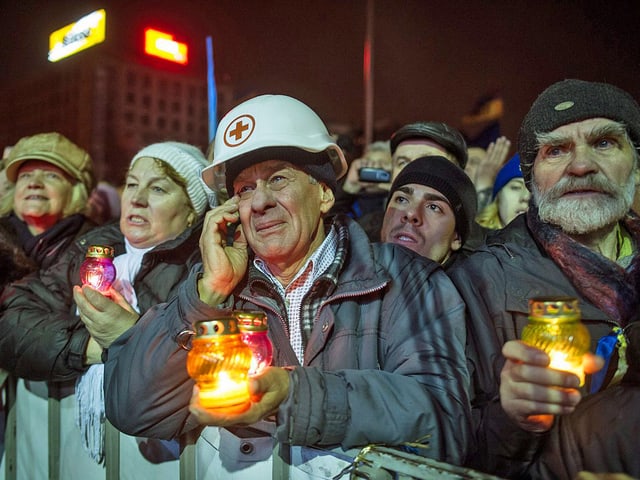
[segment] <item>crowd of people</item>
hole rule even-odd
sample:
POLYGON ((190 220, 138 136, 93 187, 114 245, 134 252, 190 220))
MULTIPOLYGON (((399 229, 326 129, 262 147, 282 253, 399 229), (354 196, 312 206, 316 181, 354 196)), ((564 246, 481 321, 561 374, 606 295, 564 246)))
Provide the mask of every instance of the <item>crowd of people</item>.
MULTIPOLYGON (((195 449, 195 476, 200 479, 337 478, 348 475, 367 445, 383 445, 416 456, 474 470, 478 478, 550 479, 640 478, 640 460, 633 440, 639 417, 634 414, 640 381, 640 221, 633 205, 639 180, 640 106, 630 94, 611 84, 570 79, 551 84, 533 101, 514 142, 495 134, 495 107, 479 125, 491 124, 474 137, 439 121, 416 121, 402 126, 389 137, 366 146, 362 157, 350 161, 318 115, 302 101, 285 95, 261 95, 239 103, 222 118, 206 156, 195 146, 170 140, 145 146, 132 158, 121 189, 96 183, 90 154, 57 131, 21 138, 3 157, 0 229, 2 277, 0 304, 0 379, 16 378, 17 391, 10 405, 15 417, 15 458, 10 462, 20 478, 105 479, 105 430, 115 427, 120 443, 121 478, 179 478, 179 452, 188 443, 195 449), (203 402, 186 365, 197 324, 230 316, 238 310, 262 311, 266 317, 274 354, 271 365, 246 380, 250 400, 243 408, 229 409, 203 402), (592 342, 583 362, 586 378, 552 367, 550 354, 521 340, 529 319, 531 298, 575 298, 592 342), (79 270, 90 245, 112 246, 117 278, 105 292, 81 283, 79 270), (51 398, 58 402, 59 441, 56 462, 50 462, 52 443, 41 433, 51 419, 51 398)), ((4 479, 6 454, 0 472, 4 479)))

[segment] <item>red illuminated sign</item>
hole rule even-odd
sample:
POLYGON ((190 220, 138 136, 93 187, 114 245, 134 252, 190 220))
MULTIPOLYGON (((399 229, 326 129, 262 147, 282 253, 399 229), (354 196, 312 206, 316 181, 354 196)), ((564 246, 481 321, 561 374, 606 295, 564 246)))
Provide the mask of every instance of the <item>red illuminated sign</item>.
POLYGON ((145 31, 145 53, 167 60, 184 65, 188 63, 188 49, 186 44, 174 40, 172 35, 154 29, 148 28, 145 31))

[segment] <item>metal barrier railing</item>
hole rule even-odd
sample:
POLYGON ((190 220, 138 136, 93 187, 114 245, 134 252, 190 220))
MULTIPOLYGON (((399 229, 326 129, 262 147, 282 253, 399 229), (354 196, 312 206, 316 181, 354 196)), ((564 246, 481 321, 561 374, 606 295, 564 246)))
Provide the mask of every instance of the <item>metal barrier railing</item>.
POLYGON ((54 384, 49 384, 48 409, 48 477, 49 480, 59 480, 60 467, 61 411, 59 388, 54 384))
POLYGON ((0 385, 0 393, 4 398, 4 402, 3 406, 5 418, 4 447, 5 455, 5 480, 16 480, 16 444, 15 440, 16 436, 16 412, 15 408, 17 385, 15 377, 7 375, 4 371, 0 370, 4 378, 0 385))
MULTIPOLYGON (((4 408, 5 422, 4 442, 5 464, 5 480, 16 480, 20 466, 17 463, 17 430, 21 427, 17 425, 16 410, 17 392, 17 378, 0 370, 0 398, 4 398, 4 402, 0 404, 4 408)), ((59 390, 53 383, 49 387, 48 410, 48 480, 58 480, 60 476, 61 411, 59 390)), ((106 480, 118 480, 120 476, 120 432, 107 421, 105 427, 105 458, 106 480)), ((180 441, 181 449, 179 464, 180 480, 196 480, 196 453, 195 438, 186 434, 180 441)))
MULTIPOLYGON (((444 463, 400 450, 377 445, 371 445, 361 450, 352 463, 339 474, 339 478, 348 475, 351 480, 375 478, 430 479, 450 478, 476 480, 503 480, 498 477, 472 470, 444 463)), ((5 480, 16 480, 20 466, 16 464, 17 455, 16 442, 16 407, 17 379, 12 376, 3 375, 0 369, 0 389, 4 393, 6 422, 5 433, 5 480)), ((60 397, 58 389, 54 386, 49 389, 48 412, 48 464, 50 480, 57 480, 60 475, 60 397)), ((120 476, 120 432, 107 421, 105 428, 105 464, 107 480, 118 480, 120 476)), ((195 431, 184 435, 180 440, 181 450, 179 464, 180 480, 196 480, 196 443, 199 434, 195 431)), ((280 451, 281 444, 276 443, 272 458, 272 478, 282 480, 289 478, 289 461, 283 460, 289 450, 280 451)))

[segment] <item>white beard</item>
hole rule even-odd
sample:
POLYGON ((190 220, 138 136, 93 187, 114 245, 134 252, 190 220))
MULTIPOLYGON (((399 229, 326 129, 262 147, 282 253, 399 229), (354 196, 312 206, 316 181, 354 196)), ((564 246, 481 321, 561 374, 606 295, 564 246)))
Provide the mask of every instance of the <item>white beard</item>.
POLYGON ((635 179, 632 174, 624 185, 615 184, 599 173, 580 178, 576 177, 567 177, 562 179, 555 185, 542 194, 533 179, 532 186, 532 192, 535 202, 538 206, 539 216, 542 221, 559 226, 565 233, 581 235, 590 233, 617 222, 623 218, 631 208, 635 192, 635 179), (578 188, 591 186, 606 193, 593 198, 585 199, 562 197, 565 192, 578 188))

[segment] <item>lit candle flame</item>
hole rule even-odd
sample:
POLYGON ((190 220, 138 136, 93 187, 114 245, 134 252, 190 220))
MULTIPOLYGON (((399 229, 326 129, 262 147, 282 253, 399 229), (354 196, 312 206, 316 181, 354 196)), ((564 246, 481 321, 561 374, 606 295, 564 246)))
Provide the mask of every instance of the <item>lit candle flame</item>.
POLYGON ((199 394, 200 402, 205 408, 222 408, 239 404, 246 402, 248 398, 248 385, 246 379, 235 379, 230 377, 227 371, 219 371, 215 382, 207 385, 201 385, 199 394))
POLYGON ((580 383, 581 387, 584 384, 585 376, 581 360, 579 363, 575 362, 571 362, 567 360, 568 353, 564 352, 555 350, 551 350, 549 353, 550 361, 549 367, 553 369, 570 372, 576 374, 580 379, 580 383))
POLYGON ((103 286, 103 276, 100 272, 94 271, 88 271, 85 279, 87 284, 88 284, 99 291, 103 286))

